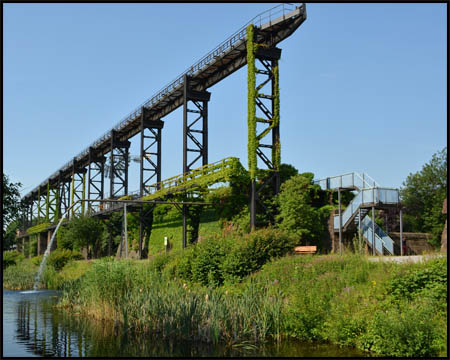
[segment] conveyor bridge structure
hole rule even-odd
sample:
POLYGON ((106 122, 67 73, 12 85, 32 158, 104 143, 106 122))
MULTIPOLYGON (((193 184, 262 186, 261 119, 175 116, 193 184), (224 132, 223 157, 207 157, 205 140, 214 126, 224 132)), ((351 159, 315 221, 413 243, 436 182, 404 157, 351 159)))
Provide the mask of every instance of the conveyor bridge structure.
MULTIPOLYGON (((306 19, 306 5, 280 4, 256 16, 159 91, 57 170, 22 198, 24 204, 22 237, 29 237, 26 229, 35 224, 55 224, 60 216, 76 202, 78 207, 71 208, 71 215, 87 213, 86 202, 77 200, 117 199, 133 193, 128 190, 128 175, 130 138, 140 134, 139 175, 139 188, 133 196, 140 199, 152 197, 155 192, 161 195, 167 183, 161 180, 161 147, 164 124, 163 118, 178 108, 183 106, 183 142, 179 144, 183 149, 183 165, 181 178, 186 179, 194 168, 210 169, 208 155, 208 103, 212 94, 207 90, 247 64, 248 74, 249 114, 254 114, 248 119, 249 135, 249 169, 251 174, 255 174, 257 169, 267 170, 273 174, 263 185, 257 176, 252 176, 251 198, 250 203, 251 219, 256 219, 256 211, 264 211, 258 192, 267 185, 273 188, 274 193, 279 192, 279 161, 280 157, 278 61, 282 51, 277 45, 295 32, 306 19), (109 182, 109 195, 105 190, 105 181, 109 182)), ((183 204, 183 245, 186 245, 186 220, 189 215, 189 207, 183 204)), ((145 216, 153 215, 141 213, 141 223, 145 216)), ((139 238, 141 255, 142 230, 139 238)))

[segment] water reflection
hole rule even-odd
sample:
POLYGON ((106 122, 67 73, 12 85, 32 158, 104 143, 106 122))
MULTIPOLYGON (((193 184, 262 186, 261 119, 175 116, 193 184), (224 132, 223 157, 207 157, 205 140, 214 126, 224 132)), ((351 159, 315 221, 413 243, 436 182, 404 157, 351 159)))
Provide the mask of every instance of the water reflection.
POLYGON ((127 330, 111 322, 97 321, 79 316, 75 316, 67 311, 55 309, 53 305, 57 302, 57 292, 49 291, 26 295, 11 291, 3 291, 4 326, 3 347, 5 356, 79 357, 217 357, 243 357, 247 356, 294 357, 362 357, 368 355, 354 349, 341 349, 335 346, 324 344, 308 344, 291 341, 284 341, 279 345, 270 343, 256 347, 248 347, 232 348, 221 345, 211 345, 199 343, 181 343, 177 341, 163 341, 156 335, 134 334, 131 328, 127 330))

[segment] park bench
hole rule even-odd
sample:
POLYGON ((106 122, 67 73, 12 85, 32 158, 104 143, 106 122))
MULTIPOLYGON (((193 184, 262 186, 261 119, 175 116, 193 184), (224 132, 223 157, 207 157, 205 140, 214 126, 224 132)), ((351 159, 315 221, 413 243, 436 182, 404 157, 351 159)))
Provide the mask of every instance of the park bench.
POLYGON ((317 246, 296 246, 294 249, 295 253, 300 254, 313 254, 317 252, 317 246))

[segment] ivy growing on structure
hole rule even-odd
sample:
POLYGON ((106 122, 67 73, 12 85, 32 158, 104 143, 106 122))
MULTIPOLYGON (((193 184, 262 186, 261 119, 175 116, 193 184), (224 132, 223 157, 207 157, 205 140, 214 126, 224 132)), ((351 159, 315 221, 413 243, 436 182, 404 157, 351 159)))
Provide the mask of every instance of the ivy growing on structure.
POLYGON ((36 225, 27 229, 27 232, 29 235, 36 234, 46 231, 47 229, 51 224, 51 223, 46 221, 46 222, 36 225))
POLYGON ((38 220, 40 219, 41 209, 40 202, 41 198, 40 193, 40 185, 38 188, 38 205, 37 203, 38 209, 38 220))
MULTIPOLYGON (((273 90, 274 88, 273 99, 274 108, 273 111, 273 120, 272 127, 279 126, 280 120, 280 102, 279 79, 279 70, 278 63, 274 66, 273 66, 272 70, 274 77, 274 83, 273 90)), ((273 148, 272 153, 274 169, 277 171, 279 171, 281 163, 281 147, 279 139, 277 139, 276 143, 273 144, 273 148)))
POLYGON ((248 166, 251 180, 255 180, 257 164, 256 150, 258 146, 256 136, 256 77, 255 56, 254 33, 254 27, 252 23, 247 26, 247 54, 248 76, 248 152, 248 166))
POLYGON ((48 181, 47 185, 47 189, 46 204, 46 215, 45 219, 48 223, 49 219, 50 195, 50 184, 48 181))

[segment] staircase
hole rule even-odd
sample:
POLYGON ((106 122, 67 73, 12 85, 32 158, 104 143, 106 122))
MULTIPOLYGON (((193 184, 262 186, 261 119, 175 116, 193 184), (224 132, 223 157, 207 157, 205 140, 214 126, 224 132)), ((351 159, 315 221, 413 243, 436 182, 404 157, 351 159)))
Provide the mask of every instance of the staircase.
MULTIPOLYGON (((380 187, 373 179, 366 174, 360 174, 355 172, 351 173, 314 181, 324 190, 344 190, 359 191, 341 215, 342 226, 342 230, 346 231, 351 227, 355 226, 361 229, 361 235, 370 246, 375 249, 378 254, 388 253, 394 256, 394 242, 368 215, 371 208, 383 208, 389 206, 395 206, 399 204, 399 193, 398 189, 380 187)), ((335 215, 334 220, 334 229, 339 231, 339 215, 335 215)))

